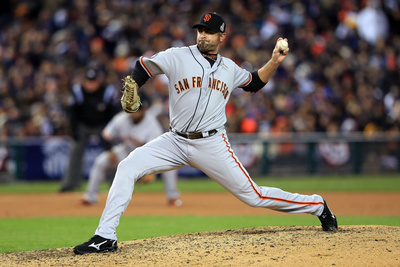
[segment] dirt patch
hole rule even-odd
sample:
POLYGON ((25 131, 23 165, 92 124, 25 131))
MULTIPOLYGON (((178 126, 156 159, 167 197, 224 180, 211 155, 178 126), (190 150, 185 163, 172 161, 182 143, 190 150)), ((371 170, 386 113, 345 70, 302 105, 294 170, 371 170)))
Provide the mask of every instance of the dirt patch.
POLYGON ((264 227, 218 231, 205 233, 195 233, 145 239, 127 242, 120 242, 118 251, 112 253, 81 255, 74 255, 71 248, 52 249, 39 251, 0 254, 0 262, 6 266, 112 266, 116 265, 127 266, 285 266, 400 266, 400 227, 378 226, 345 226, 335 233, 328 233, 321 231, 320 227, 264 227))
MULTIPOLYGON (((168 208, 166 205, 166 199, 164 193, 135 193, 131 202, 123 216, 144 215, 249 215, 283 214, 271 210, 251 207, 243 203, 229 193, 182 193, 183 206, 179 208, 168 208)), ((100 217, 104 208, 107 196, 105 192, 101 194, 97 205, 91 206, 85 206, 79 205, 79 201, 83 193, 54 193, 52 194, 8 194, 0 195, 0 218, 15 217, 29 217, 74 216, 96 216, 100 217)), ((384 216, 400 216, 400 193, 326 193, 320 192, 336 215, 361 215, 384 216)))
MULTIPOLYGON (((288 266, 381 266, 400 266, 400 227, 382 226, 340 226, 338 233, 324 233, 319 226, 303 227, 264 227, 227 230, 203 233, 195 233, 153 238, 119 243, 118 252, 90 255, 74 255, 71 248, 52 249, 37 251, 0 254, 0 266, 110 266, 114 265, 129 266, 288 266)), ((183 206, 179 208, 167 208, 164 193, 136 193, 124 216, 141 215, 241 215, 282 214, 273 211, 248 207, 228 193, 182 193, 183 206)), ((100 216, 105 204, 106 194, 102 194, 98 205, 89 207, 78 205, 81 193, 69 193, 67 194, 34 194, 0 195, 0 217, 86 216, 100 216)), ((344 215, 400 216, 400 193, 320 193, 328 202, 331 208, 339 218, 344 215)))

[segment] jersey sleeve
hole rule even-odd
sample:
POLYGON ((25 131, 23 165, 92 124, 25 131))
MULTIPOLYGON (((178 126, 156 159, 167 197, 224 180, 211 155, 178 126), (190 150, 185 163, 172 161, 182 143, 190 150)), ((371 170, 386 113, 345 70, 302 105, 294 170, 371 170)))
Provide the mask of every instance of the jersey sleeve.
POLYGON ((249 85, 252 80, 252 76, 250 72, 240 67, 236 64, 234 64, 235 68, 234 83, 234 88, 238 88, 239 87, 241 88, 246 86, 249 85))
POLYGON ((149 58, 143 56, 139 58, 139 62, 143 68, 147 73, 149 77, 153 77, 160 74, 168 74, 168 70, 172 68, 170 68, 171 58, 171 52, 169 48, 168 50, 161 52, 158 53, 149 58))
POLYGON ((238 81, 239 85, 236 87, 244 87, 250 84, 252 78, 251 73, 246 70, 239 67, 238 68, 236 76, 236 80, 238 81))

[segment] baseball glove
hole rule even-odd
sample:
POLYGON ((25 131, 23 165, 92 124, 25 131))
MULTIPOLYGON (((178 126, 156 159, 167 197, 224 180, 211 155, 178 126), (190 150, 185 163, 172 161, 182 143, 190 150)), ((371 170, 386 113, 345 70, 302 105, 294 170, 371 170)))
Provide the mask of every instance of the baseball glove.
POLYGON ((128 113, 133 113, 137 111, 140 108, 141 102, 138 92, 139 87, 135 80, 130 76, 127 76, 122 79, 122 86, 123 88, 121 100, 121 104, 124 111, 128 113))

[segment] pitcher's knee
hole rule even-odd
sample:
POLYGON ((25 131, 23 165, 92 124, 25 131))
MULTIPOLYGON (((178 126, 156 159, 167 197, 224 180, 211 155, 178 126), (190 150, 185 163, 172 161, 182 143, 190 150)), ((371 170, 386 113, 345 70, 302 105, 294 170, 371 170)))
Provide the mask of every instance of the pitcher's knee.
POLYGON ((147 174, 145 169, 141 168, 141 167, 131 161, 124 159, 118 164, 116 177, 117 176, 122 177, 127 177, 135 182, 147 174))
POLYGON ((252 198, 244 197, 240 197, 241 201, 248 205, 248 206, 255 207, 261 207, 262 205, 262 200, 257 197, 250 197, 252 198))

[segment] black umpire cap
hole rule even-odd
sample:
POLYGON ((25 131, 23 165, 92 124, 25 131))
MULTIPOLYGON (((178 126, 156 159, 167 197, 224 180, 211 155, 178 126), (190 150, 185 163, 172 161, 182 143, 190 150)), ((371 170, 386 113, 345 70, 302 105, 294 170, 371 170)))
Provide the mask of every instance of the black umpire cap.
POLYGON ((86 79, 91 80, 96 80, 99 76, 99 70, 94 68, 91 68, 87 70, 86 75, 85 74, 86 79))
POLYGON ((199 22, 199 23, 194 25, 193 28, 199 28, 197 27, 203 26, 215 32, 219 32, 223 33, 225 32, 226 24, 224 20, 221 15, 220 15, 215 12, 209 12, 201 15, 199 22))

